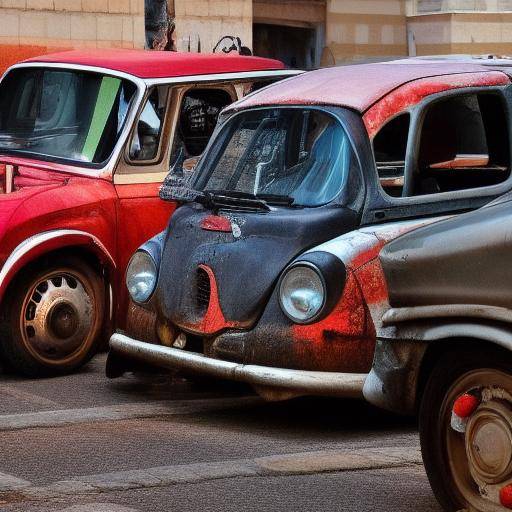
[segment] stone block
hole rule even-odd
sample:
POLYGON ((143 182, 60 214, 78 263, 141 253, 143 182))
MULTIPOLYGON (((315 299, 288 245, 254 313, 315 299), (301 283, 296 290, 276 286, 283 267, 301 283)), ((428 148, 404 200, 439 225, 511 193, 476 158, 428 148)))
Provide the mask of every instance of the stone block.
POLYGON ((100 41, 118 40, 121 41, 122 37, 122 19, 120 16, 112 15, 101 15, 97 17, 97 40, 100 41))
POLYGON ((77 14, 79 13, 70 15, 71 25, 71 38, 74 42, 87 40, 92 41, 96 41, 97 37, 97 28, 96 15, 88 13, 77 14))
POLYGON ((130 0, 108 0, 108 9, 110 13, 124 13, 129 14, 130 12, 131 5, 130 4, 130 0))
POLYGON ((54 0, 54 7, 56 11, 61 11, 82 12, 82 0, 54 0))
POLYGON ((104 12, 108 12, 108 0, 82 0, 82 12, 92 12, 97 13, 104 12))

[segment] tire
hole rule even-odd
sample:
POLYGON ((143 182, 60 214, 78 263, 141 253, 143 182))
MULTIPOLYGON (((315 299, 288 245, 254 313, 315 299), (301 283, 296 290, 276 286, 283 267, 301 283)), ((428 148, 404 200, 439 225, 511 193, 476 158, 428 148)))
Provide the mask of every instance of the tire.
POLYGON ((2 305, 2 319, 0 325, 0 351, 2 359, 14 370, 28 376, 35 377, 65 374, 74 371, 90 360, 97 350, 101 340, 105 315, 105 288, 100 276, 88 265, 77 257, 62 257, 51 263, 34 265, 24 269, 10 287, 2 305))
MULTIPOLYGON (((472 463, 474 450, 480 455, 480 446, 475 446, 476 434, 480 415, 486 413, 488 406, 498 417, 501 413, 509 422, 510 435, 512 435, 512 403, 506 404, 502 410, 502 401, 493 398, 489 401, 482 400, 479 406, 470 417, 465 433, 456 432, 450 424, 454 400, 462 394, 469 392, 478 394, 494 387, 497 389, 506 388, 512 396, 512 356, 510 352, 483 344, 478 348, 461 342, 461 348, 444 354, 431 372, 423 392, 419 412, 419 424, 421 448, 425 468, 433 491, 441 506, 448 512, 466 510, 490 512, 496 510, 504 510, 499 504, 499 498, 484 498, 480 495, 479 486, 482 474, 474 469, 481 468, 481 463, 472 463)), ((499 481, 492 485, 499 489, 499 481)))

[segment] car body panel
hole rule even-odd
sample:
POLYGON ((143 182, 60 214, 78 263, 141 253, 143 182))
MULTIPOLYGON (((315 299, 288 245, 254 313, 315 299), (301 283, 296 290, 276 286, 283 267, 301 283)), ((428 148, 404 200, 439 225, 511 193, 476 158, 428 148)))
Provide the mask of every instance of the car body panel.
MULTIPOLYGON (((125 269, 131 255, 140 244, 164 228, 177 204, 159 200, 159 188, 164 175, 169 171, 165 161, 159 162, 157 172, 142 165, 133 166, 132 173, 121 183, 116 182, 116 173, 121 161, 125 166, 125 148, 147 92, 154 82, 172 87, 183 83, 192 88, 197 80, 202 84, 230 84, 241 96, 252 83, 262 80, 276 80, 296 72, 288 72, 280 61, 247 57, 235 57, 138 51, 103 50, 86 52, 74 51, 36 57, 7 69, 42 68, 77 70, 113 75, 131 81, 136 85, 138 92, 114 151, 104 167, 97 168, 81 166, 79 162, 65 162, 36 157, 0 154, 0 176, 3 192, 0 196, 0 265, 4 266, 0 273, 0 300, 12 281, 25 266, 52 252, 65 250, 92 254, 103 269, 107 291, 115 305, 111 304, 112 314, 111 322, 123 324, 126 318, 127 303, 124 282, 125 269)), ((165 134, 165 143, 170 144, 171 132, 165 134)))
POLYGON ((378 343, 372 371, 365 387, 365 397, 376 405, 400 412, 413 413, 417 404, 419 380, 425 355, 430 347, 435 347, 442 352, 442 344, 458 343, 462 349, 468 341, 494 344, 512 351, 512 304, 509 291, 512 281, 509 266, 512 203, 508 195, 482 208, 411 232, 390 242, 381 250, 380 259, 388 291, 389 305, 379 314, 381 321, 377 334, 378 343))
POLYGON ((400 105, 408 102, 401 94, 406 93, 407 88, 394 95, 394 91, 410 83, 415 94, 421 97, 452 87, 466 87, 479 84, 508 83, 505 73, 482 65, 470 63, 404 63, 397 62, 345 66, 321 69, 308 73, 308 81, 292 79, 285 85, 275 84, 259 94, 249 96, 226 110, 237 110, 278 104, 285 105, 329 105, 348 108, 364 113, 377 103, 384 100, 383 109, 393 108, 399 112, 400 105))
MULTIPOLYGON (((371 140, 377 131, 396 115, 414 110, 415 119, 420 118, 429 105, 451 95, 490 91, 504 98, 510 79, 503 71, 475 64, 408 64, 392 63, 353 66, 317 71, 270 86, 228 107, 223 114, 221 123, 228 123, 241 113, 266 108, 305 108, 340 112, 339 119, 345 120, 361 169, 363 181, 350 187, 352 194, 350 205, 334 200, 327 207, 350 207, 354 216, 352 223, 339 222, 337 234, 326 224, 324 233, 315 233, 308 248, 307 240, 280 262, 273 261, 279 244, 286 244, 287 230, 277 222, 262 234, 268 238, 268 246, 259 251, 245 247, 230 233, 197 229, 208 212, 201 206, 186 205, 179 209, 173 219, 180 218, 183 226, 172 230, 166 241, 176 242, 168 254, 164 243, 160 279, 155 296, 142 308, 158 313, 153 341, 171 347, 181 329, 195 348, 185 348, 184 352, 196 350, 199 342, 209 365, 212 360, 293 371, 324 372, 328 371, 338 374, 360 374, 370 371, 375 352, 376 334, 383 331, 382 315, 389 309, 388 287, 378 254, 387 243, 408 232, 465 210, 479 207, 499 195, 498 190, 509 190, 510 181, 492 191, 490 186, 475 190, 462 190, 460 195, 436 194, 396 199, 383 193, 379 182, 371 140), (279 299, 279 282, 286 269, 319 253, 327 254, 337 259, 345 268, 343 291, 327 314, 308 324, 292 321, 282 310, 279 299), (197 269, 206 272, 210 301, 193 323, 175 315, 183 298, 192 302, 195 296, 195 273, 197 269), (239 304, 244 304, 246 294, 254 310, 238 319, 234 314, 239 304), (171 276, 177 276, 181 283, 171 291, 171 276), (259 278, 263 283, 264 293, 254 293, 260 285, 259 278), (389 217, 381 205, 394 212, 389 217), (347 106, 360 112, 335 107, 347 106), (223 266, 230 270, 226 273, 218 269, 223 266)), ((242 237, 257 233, 257 224, 245 231, 243 216, 228 210, 209 212, 226 217, 242 237)), ((173 353, 169 355, 178 367, 199 364, 173 353)), ((267 223, 263 219, 280 218, 271 212, 259 214, 260 227, 267 223)), ((315 217, 313 208, 302 212, 305 225, 315 217)), ((115 358, 117 349, 126 350, 126 343, 116 343, 110 357, 115 358)), ((195 306, 191 302, 183 307, 185 314, 195 306)), ((342 389, 333 390, 333 394, 342 395, 342 389)), ((407 149, 418 150, 410 142, 407 149)), ((202 171, 201 163, 197 168, 198 177, 202 171)), ((409 142, 413 139, 414 132, 409 132, 409 142)))
POLYGON ((49 54, 29 59, 24 62, 53 63, 83 66, 90 66, 113 70, 145 79, 153 79, 175 77, 186 77, 198 75, 205 75, 257 71, 280 70, 285 68, 284 64, 277 60, 257 57, 250 57, 233 54, 219 58, 219 55, 214 54, 150 51, 110 49, 106 48, 99 52, 92 52, 85 50, 74 50, 49 54))

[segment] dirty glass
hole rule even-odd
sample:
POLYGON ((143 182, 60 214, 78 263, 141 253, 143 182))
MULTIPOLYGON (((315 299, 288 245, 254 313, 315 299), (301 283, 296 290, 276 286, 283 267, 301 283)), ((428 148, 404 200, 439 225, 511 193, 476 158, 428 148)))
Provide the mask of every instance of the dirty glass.
POLYGON ((132 139, 130 147, 130 159, 141 161, 153 160, 157 157, 166 109, 168 92, 168 87, 155 87, 151 92, 139 117, 132 139))
POLYGON ((271 197, 288 199, 290 204, 301 206, 317 206, 328 203, 336 197, 345 183, 352 161, 355 157, 346 132, 341 124, 332 116, 321 110, 292 108, 278 108, 249 111, 236 115, 223 130, 218 139, 219 151, 213 159, 208 158, 194 184, 194 189, 206 191, 248 195, 264 199, 271 197))
POLYGON ((38 158, 60 159, 91 164, 99 164, 107 160, 112 152, 121 132, 136 91, 135 86, 131 83, 117 78, 94 73, 54 69, 26 68, 11 71, 0 84, 0 151, 4 153, 21 153, 38 158))
POLYGON ((170 165, 171 169, 177 165, 180 169, 184 160, 195 157, 199 157, 205 149, 215 128, 219 114, 224 107, 232 103, 233 99, 225 89, 191 89, 184 94, 182 101, 171 153, 170 165))

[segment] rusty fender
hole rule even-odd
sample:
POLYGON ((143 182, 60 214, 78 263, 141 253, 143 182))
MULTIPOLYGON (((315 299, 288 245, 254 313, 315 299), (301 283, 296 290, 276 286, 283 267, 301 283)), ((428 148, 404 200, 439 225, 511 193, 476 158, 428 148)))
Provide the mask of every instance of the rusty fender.
POLYGON ((428 342, 415 341, 389 340, 377 339, 373 365, 364 385, 364 398, 369 402, 378 407, 402 414, 410 415, 415 413, 418 382, 420 367, 428 345, 428 342))
POLYGON ((138 341, 121 334, 117 333, 111 337, 110 342, 111 351, 130 358, 164 368, 175 369, 182 369, 219 378, 247 383, 253 386, 277 388, 291 392, 298 395, 312 395, 316 394, 354 398, 362 398, 362 390, 367 374, 346 373, 294 370, 236 363, 210 358, 201 354, 138 341))

